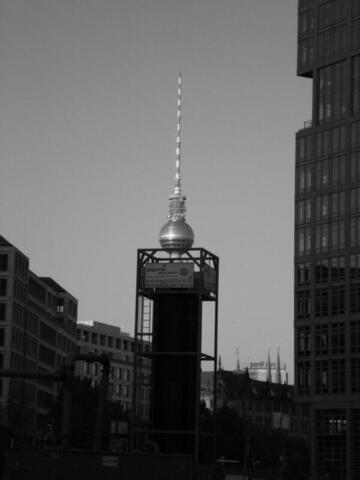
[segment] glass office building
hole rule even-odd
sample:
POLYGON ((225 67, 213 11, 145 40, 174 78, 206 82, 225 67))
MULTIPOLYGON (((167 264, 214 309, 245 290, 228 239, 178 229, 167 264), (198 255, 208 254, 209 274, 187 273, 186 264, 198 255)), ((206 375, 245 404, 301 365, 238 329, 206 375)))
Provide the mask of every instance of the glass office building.
POLYGON ((335 479, 360 479, 360 95, 360 0, 299 0, 298 31, 298 75, 312 79, 312 117, 296 135, 295 253, 295 381, 298 401, 309 405, 311 416, 312 475, 318 479, 322 474, 335 479))

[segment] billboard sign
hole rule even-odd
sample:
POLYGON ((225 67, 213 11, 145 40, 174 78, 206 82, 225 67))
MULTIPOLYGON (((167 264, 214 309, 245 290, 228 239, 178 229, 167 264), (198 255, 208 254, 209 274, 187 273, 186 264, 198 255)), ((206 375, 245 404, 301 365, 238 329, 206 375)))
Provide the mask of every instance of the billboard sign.
POLYGON ((192 288, 194 285, 194 263, 155 263, 153 264, 147 264, 145 268, 145 288, 192 288))

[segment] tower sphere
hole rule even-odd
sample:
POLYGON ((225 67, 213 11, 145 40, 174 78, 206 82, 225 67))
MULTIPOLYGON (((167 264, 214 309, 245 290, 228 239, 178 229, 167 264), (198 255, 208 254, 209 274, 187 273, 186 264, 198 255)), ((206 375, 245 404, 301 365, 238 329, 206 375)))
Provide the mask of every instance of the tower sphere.
POLYGON ((192 247, 194 240, 194 233, 190 225, 189 225, 182 219, 168 221, 161 229, 159 235, 159 239, 161 247, 168 250, 184 251, 192 247))

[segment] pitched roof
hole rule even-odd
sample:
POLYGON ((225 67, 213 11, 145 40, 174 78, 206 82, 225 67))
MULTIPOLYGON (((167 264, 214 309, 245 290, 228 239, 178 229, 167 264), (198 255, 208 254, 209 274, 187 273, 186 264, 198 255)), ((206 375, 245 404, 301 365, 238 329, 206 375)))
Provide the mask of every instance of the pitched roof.
POLYGON ((0 246, 6 246, 13 247, 13 245, 9 242, 2 236, 0 234, 0 246))

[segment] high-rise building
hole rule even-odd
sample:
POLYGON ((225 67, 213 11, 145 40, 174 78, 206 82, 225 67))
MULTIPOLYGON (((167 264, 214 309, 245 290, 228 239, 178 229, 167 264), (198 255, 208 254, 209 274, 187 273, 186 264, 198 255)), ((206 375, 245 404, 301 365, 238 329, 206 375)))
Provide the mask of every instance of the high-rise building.
POLYGON ((312 79, 312 117, 296 135, 295 305, 295 364, 297 401, 309 404, 311 411, 311 424, 312 478, 319 478, 358 479, 360 475, 360 0, 299 0, 298 49, 298 75, 312 79))
MULTIPOLYGON (((68 356, 76 352, 76 341, 77 300, 68 292, 49 277, 39 277, 29 270, 29 259, 20 251, 0 235, 0 368, 21 371, 54 373, 65 363, 68 356)), ((55 381, 18 378, 9 378, 5 377, 0 379, 0 395, 1 423, 9 428, 16 441, 32 443, 37 439, 41 440, 47 431, 48 411, 52 401, 57 392, 57 385, 55 381)))

